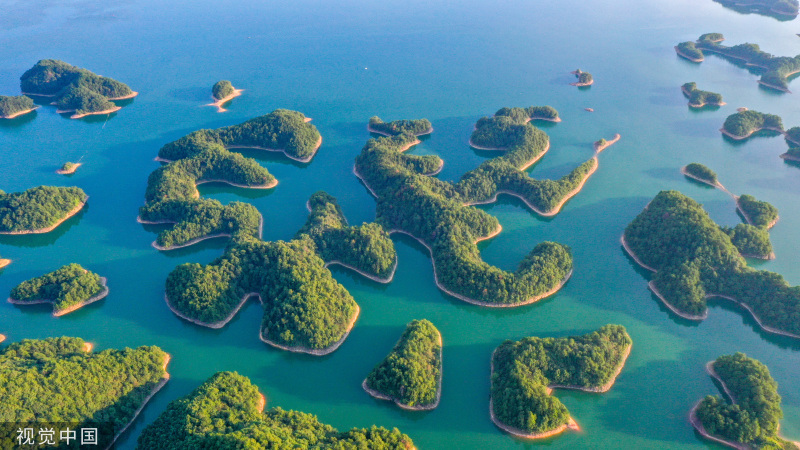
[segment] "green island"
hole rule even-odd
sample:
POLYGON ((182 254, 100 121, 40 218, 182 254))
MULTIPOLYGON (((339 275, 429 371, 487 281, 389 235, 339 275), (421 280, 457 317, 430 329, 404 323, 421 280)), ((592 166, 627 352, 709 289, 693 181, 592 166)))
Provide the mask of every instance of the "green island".
POLYGON ((139 94, 132 90, 125 84, 110 78, 97 75, 85 69, 76 67, 62 61, 48 59, 41 60, 23 74, 20 79, 20 86, 23 94, 53 98, 53 104, 58 107, 57 113, 75 113, 70 117, 74 119, 96 114, 108 114, 122 109, 110 101, 129 99, 139 94))
POLYGON ((79 338, 62 337, 40 340, 24 340, 0 349, 0 384, 3 388, 0 406, 0 445, 4 448, 16 448, 16 428, 47 423, 55 428, 55 436, 58 437, 62 428, 97 427, 101 448, 109 447, 138 415, 154 394, 163 387, 170 376, 166 371, 170 356, 156 346, 121 349, 107 349, 93 354, 92 345, 79 338))
POLYGON ((79 212, 85 204, 88 198, 84 191, 76 187, 64 187, 41 186, 15 193, 6 193, 0 190, 0 234, 29 234, 46 233, 52 231, 62 223, 79 212))
POLYGON ((399 120, 386 123, 377 116, 373 116, 368 123, 368 131, 386 136, 390 136, 400 134, 407 134, 417 136, 429 134, 433 132, 433 128, 431 123, 428 119, 406 120, 399 120))
POLYGON ((681 169, 681 171, 685 176, 710 185, 716 187, 720 186, 716 173, 706 166, 699 163, 690 163, 681 169))
POLYGON ((779 422, 783 415, 780 396, 777 391, 778 385, 771 376, 767 366, 757 360, 738 352, 732 355, 724 355, 708 363, 706 367, 707 371, 721 386, 728 400, 715 396, 709 395, 697 403, 690 413, 690 421, 695 429, 707 439, 738 449, 766 449, 799 450, 800 446, 781 437, 779 433, 779 422))
POLYGON ((588 86, 592 85, 594 81, 592 76, 590 73, 582 71, 581 69, 577 69, 571 73, 576 76, 577 80, 576 82, 570 83, 570 85, 579 87, 588 86))
POLYGON ((170 273, 166 282, 166 300, 169 307, 180 317, 196 324, 213 328, 221 328, 232 318, 250 297, 258 297, 265 308, 259 337, 266 343, 284 350, 319 355, 331 353, 343 343, 358 318, 359 307, 345 288, 334 279, 326 266, 326 261, 339 263, 377 281, 388 281, 379 277, 393 274, 396 258, 393 245, 387 234, 378 226, 367 224, 357 227, 344 227, 341 212, 334 198, 323 192, 313 195, 309 202, 311 212, 307 223, 292 241, 265 242, 247 234, 238 234, 222 256, 206 266, 194 263, 182 264, 170 273))
POLYGON ((777 208, 768 202, 758 200, 753 196, 744 194, 737 198, 737 207, 748 223, 760 228, 768 229, 775 225, 779 218, 779 213, 777 208))
POLYGON ((438 406, 441 394, 442 370, 442 338, 438 329, 429 320, 414 320, 407 325, 405 331, 387 357, 372 370, 361 385, 365 391, 378 399, 393 401, 403 409, 416 410, 432 410, 438 406))
POLYGON ((566 407, 555 397, 551 395, 553 389, 572 389, 598 393, 606 392, 611 388, 623 367, 632 347, 632 340, 622 325, 607 325, 586 335, 557 338, 527 337, 519 341, 504 341, 492 354, 490 415, 493 422, 503 430, 515 436, 530 439, 546 438, 560 433, 569 428, 579 430, 566 407))
POLYGON ((747 43, 730 46, 724 46, 719 43, 725 39, 721 33, 705 33, 695 42, 686 42, 678 44, 675 48, 678 55, 695 62, 700 62, 704 60, 704 52, 710 52, 721 56, 726 59, 735 63, 744 63, 743 67, 761 75, 758 83, 765 87, 784 92, 791 92, 788 88, 788 78, 800 71, 800 55, 792 57, 780 57, 761 51, 757 44, 747 43))
POLYGON ((395 428, 391 430, 374 426, 368 429, 356 428, 343 432, 320 422, 315 415, 275 407, 265 411, 266 399, 249 379, 234 372, 218 372, 188 395, 169 403, 165 411, 151 424, 147 426, 138 439, 137 449, 147 450, 198 449, 204 448, 281 449, 293 448, 411 450, 415 448, 411 439, 395 428))
POLYGON ((104 298, 108 295, 109 290, 106 284, 106 279, 85 269, 78 264, 73 263, 41 276, 23 282, 13 288, 8 301, 15 304, 26 305, 42 303, 53 303, 53 316, 61 316, 74 311, 84 306, 104 298))
POLYGON ((740 13, 755 13, 772 17, 782 20, 790 20, 796 17, 800 8, 800 3, 796 0, 713 0, 728 8, 732 9, 740 13))
POLYGON ((721 106, 726 104, 723 99, 721 94, 711 92, 698 89, 695 82, 689 82, 682 85, 681 89, 683 93, 689 100, 688 105, 693 108, 701 108, 705 106, 721 106))
MULTIPOLYGON (((502 230, 496 218, 470 205, 494 202, 500 193, 517 196, 536 213, 545 216, 552 216, 558 213, 567 200, 578 193, 588 178, 598 168, 597 149, 593 157, 559 180, 537 180, 529 177, 526 169, 544 155, 549 147, 549 139, 546 133, 530 124, 531 113, 545 110, 531 108, 510 108, 501 110, 501 115, 479 119, 469 144, 478 149, 497 150, 505 153, 483 163, 475 169, 463 175, 457 183, 446 182, 430 176, 442 166, 442 160, 435 156, 406 155, 402 152, 416 143, 416 137, 407 133, 368 140, 355 162, 354 172, 377 199, 376 221, 392 232, 401 232, 412 236, 429 249, 433 260, 435 280, 439 288, 458 299, 481 306, 510 307, 533 303, 558 291, 572 273, 572 257, 567 246, 552 242, 539 243, 520 264, 515 272, 501 270, 482 261, 476 243, 496 235, 502 230)), ((618 136, 607 144, 618 141, 618 136)))
MULTIPOLYGON (((714 223, 699 203, 676 191, 661 191, 627 227, 622 238, 622 245, 638 264, 654 273, 648 286, 673 313, 690 320, 703 320, 708 316, 707 297, 717 297, 727 299, 748 310, 762 329, 771 333, 800 338, 800 287, 790 287, 780 274, 750 268, 741 254, 747 248, 736 248, 737 239, 761 245, 769 242, 767 237, 753 240, 753 236, 766 235, 766 229, 744 224, 739 225, 731 232, 714 223), (742 231, 742 238, 735 237, 742 231)), ((759 247, 758 252, 762 253, 767 250, 759 247)))
POLYGON ((36 106, 31 98, 24 95, 18 96, 0 96, 0 119, 11 119, 34 111, 39 106, 36 106))
POLYGON ((776 115, 763 113, 751 110, 745 110, 733 114, 727 117, 720 131, 725 135, 736 140, 744 140, 760 130, 769 130, 778 132, 782 134, 785 133, 782 118, 776 115))
POLYGON ((791 147, 784 153, 779 156, 787 161, 791 161, 800 162, 800 147, 791 147))
POLYGON ((215 101, 207 106, 215 106, 218 108, 218 112, 223 112, 227 110, 222 106, 232 99, 241 95, 243 90, 234 88, 230 81, 226 80, 221 80, 214 84, 212 88, 212 97, 215 101))
POLYGON ((255 148, 282 152, 291 159, 308 162, 313 157, 322 139, 315 127, 308 123, 302 113, 285 110, 277 110, 269 114, 255 118, 241 124, 212 130, 199 130, 161 147, 157 160, 168 163, 150 174, 145 195, 145 205, 140 208, 138 222, 146 224, 170 223, 176 226, 161 232, 153 245, 161 251, 189 246, 204 239, 223 236, 235 237, 241 235, 260 236, 261 217, 256 208, 245 203, 235 201, 223 206, 218 200, 200 198, 196 185, 209 182, 221 182, 244 188, 268 189, 277 185, 277 180, 253 159, 228 150, 230 148, 255 148))
POLYGON ((56 171, 56 173, 64 175, 69 175, 75 173, 78 168, 83 164, 81 163, 76 163, 70 162, 68 161, 63 164, 61 168, 56 171))

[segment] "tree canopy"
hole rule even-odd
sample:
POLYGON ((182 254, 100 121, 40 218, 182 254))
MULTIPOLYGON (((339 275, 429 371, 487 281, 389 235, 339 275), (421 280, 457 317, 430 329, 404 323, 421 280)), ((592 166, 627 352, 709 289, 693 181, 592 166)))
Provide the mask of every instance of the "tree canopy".
POLYGON ((386 123, 382 121, 379 117, 375 116, 369 119, 369 128, 375 132, 388 135, 397 135, 401 134, 420 135, 430 133, 432 130, 432 126, 430 121, 426 119, 408 120, 398 120, 386 123))
POLYGON ((682 87, 682 91, 689 100, 689 106, 696 107, 701 107, 707 105, 716 106, 724 104, 722 95, 717 93, 698 89, 695 82, 691 82, 689 83, 685 83, 682 87))
POLYGON ((38 186, 21 192, 7 194, 0 190, 0 233, 11 233, 34 232, 48 228, 65 219, 69 213, 81 204, 85 202, 88 197, 81 188, 71 187, 38 186))
POLYGON ((755 132, 767 128, 783 131, 783 123, 781 117, 775 115, 763 113, 751 110, 746 110, 735 113, 727 117, 722 128, 726 131, 737 137, 746 137, 755 132))
POLYGON ((79 265, 73 263, 62 267, 57 270, 23 282, 12 289, 10 297, 15 303, 37 303, 50 300, 53 304, 53 313, 57 315, 82 304, 106 290, 99 275, 88 271, 79 265))
POLYGON ((32 99, 24 95, 18 96, 0 96, 0 117, 5 117, 13 115, 20 112, 34 109, 35 105, 32 99))
POLYGON ((234 88, 229 80, 220 80, 213 85, 212 90, 212 95, 215 99, 220 100, 229 96, 234 93, 234 88))
POLYGON ((717 174, 712 170, 706 166, 699 163, 691 163, 684 167, 684 171, 688 174, 699 179, 707 182, 713 185, 718 184, 717 174))

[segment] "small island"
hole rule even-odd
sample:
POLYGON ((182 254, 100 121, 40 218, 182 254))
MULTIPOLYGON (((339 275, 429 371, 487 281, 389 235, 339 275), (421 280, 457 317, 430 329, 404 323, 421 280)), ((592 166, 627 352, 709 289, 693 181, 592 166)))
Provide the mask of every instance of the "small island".
POLYGON ((772 377, 766 365, 737 351, 734 355, 724 355, 707 364, 706 370, 721 386, 726 398, 709 395, 697 403, 690 412, 690 422, 701 435, 710 440, 737 449, 771 449, 800 450, 800 445, 782 438, 779 433, 780 421, 783 417, 781 398, 777 391, 778 385, 772 377))
POLYGON ((722 106, 726 104, 723 100, 721 94, 705 91, 698 89, 695 81, 682 85, 681 89, 683 93, 689 100, 688 105, 693 108, 702 108, 706 106, 722 106))
MULTIPOLYGON (((10 422, 24 423, 35 420, 38 424, 47 423, 54 428, 56 439, 63 428, 98 427, 98 448, 110 448, 115 440, 122 435, 152 397, 165 385, 170 377, 166 370, 171 356, 156 346, 105 350, 93 353, 91 344, 79 338, 62 337, 40 340, 22 340, 0 349, 0 383, 3 387, 3 400, 0 404, 0 416, 10 422)), ((16 433, 0 436, 0 444, 5 448, 13 448, 17 446, 16 433)))
POLYGON ((728 116, 720 130, 725 135, 736 140, 743 140, 749 137, 755 133, 762 130, 770 130, 785 134, 782 118, 776 115, 763 113, 752 110, 746 110, 728 116))
POLYGON ((365 391, 375 398, 393 401, 401 408, 411 410, 432 410, 438 406, 441 395, 442 369, 442 338, 440 333, 432 323, 426 320, 414 320, 408 324, 399 340, 387 357, 372 370, 362 384, 365 391))
POLYGON ((590 73, 582 71, 581 69, 577 69, 570 73, 575 74, 577 81, 569 84, 575 86, 581 87, 588 86, 592 85, 594 81, 592 76, 590 73))
POLYGON ((714 187, 719 187, 723 186, 719 182, 716 173, 709 168, 699 163, 691 163, 681 168, 681 173, 687 177, 714 187))
POLYGON ((31 112, 38 108, 30 97, 23 95, 18 96, 0 96, 0 119, 12 119, 31 112))
POLYGON ((137 450, 164 450, 220 448, 275 449, 299 449, 304 448, 327 449, 357 449, 412 450, 416 448, 410 438, 395 428, 391 430, 382 427, 354 428, 345 432, 340 432, 329 425, 321 423, 315 415, 294 411, 284 410, 279 407, 266 410, 266 398, 249 379, 234 372, 218 372, 189 394, 168 404, 165 411, 146 427, 138 439, 137 450))
POLYGON ((790 147, 795 147, 800 146, 800 127, 796 126, 787 130, 784 136, 786 140, 790 147))
POLYGON ((79 163, 67 162, 63 164, 61 168, 56 171, 57 174, 67 175, 74 174, 78 168, 83 164, 79 163))
POLYGON ((84 191, 76 187, 64 187, 40 186, 21 192, 7 194, 0 190, 0 234, 31 234, 46 233, 52 231, 62 223, 79 212, 85 204, 88 198, 84 191))
POLYGON ((123 100, 135 97, 138 93, 132 90, 125 84, 113 79, 97 75, 85 69, 76 67, 62 61, 49 59, 40 61, 20 77, 20 86, 23 94, 53 98, 52 104, 58 106, 57 113, 73 113, 69 118, 78 119, 89 115, 108 114, 118 111, 121 107, 114 104, 111 100, 123 100))
POLYGON ((105 298, 109 292, 105 278, 86 270, 78 264, 68 264, 53 272, 25 281, 13 288, 8 301, 13 304, 26 305, 42 303, 53 303, 53 317, 65 315, 87 305, 105 298))
POLYGON ((689 41, 683 42, 674 47, 677 54, 682 57, 692 62, 698 63, 704 61, 704 55, 702 51, 696 47, 696 43, 689 41))
POLYGON ((228 111, 222 106, 226 103, 236 97, 240 96, 243 91, 242 89, 235 89, 229 80, 221 80, 214 84, 212 88, 212 97, 215 101, 207 106, 216 106, 219 112, 223 112, 228 111))
POLYGON ((800 3, 796 0, 713 0, 728 8, 744 14, 754 13, 772 17, 781 20, 790 20, 796 17, 800 8, 800 3))
POLYGON ((382 121, 378 116, 374 116, 369 119, 367 128, 370 132, 386 136, 390 136, 400 134, 407 134, 417 136, 426 135, 433 132, 433 128, 431 122, 426 119, 408 120, 399 120, 387 123, 382 121))
POLYGON ((528 337, 516 342, 508 340, 503 343, 493 352, 491 362, 491 384, 490 415, 493 422, 504 431, 517 437, 528 439, 540 439, 556 435, 568 429, 579 429, 566 407, 555 397, 551 395, 553 389, 572 389, 596 393, 607 392, 613 385, 624 365, 632 347, 632 340, 622 325, 607 325, 587 335, 558 338, 528 337))
POLYGON ((779 213, 777 208, 768 202, 758 200, 753 196, 744 194, 737 198, 737 207, 744 217, 746 221, 750 224, 760 228, 769 229, 773 227, 779 219, 779 213))

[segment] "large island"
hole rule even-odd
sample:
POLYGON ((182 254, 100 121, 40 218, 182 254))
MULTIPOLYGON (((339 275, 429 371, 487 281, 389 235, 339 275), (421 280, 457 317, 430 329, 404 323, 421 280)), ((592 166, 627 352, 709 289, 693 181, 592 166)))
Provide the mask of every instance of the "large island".
POLYGON ((52 231, 62 223, 79 212, 85 204, 88 197, 79 187, 64 187, 38 186, 22 192, 7 194, 0 190, 0 234, 29 234, 46 233, 52 231))
POLYGON ((776 115, 758 112, 751 110, 740 111, 727 117, 720 131, 725 135, 736 140, 743 140, 762 130, 768 130, 777 132, 783 134, 785 133, 782 118, 776 115))
POLYGON ((25 305, 43 303, 53 303, 53 316, 61 316, 74 311, 84 306, 102 299, 108 295, 109 290, 106 284, 106 279, 86 270, 78 264, 69 264, 53 272, 25 281, 13 288, 8 301, 15 304, 25 305))

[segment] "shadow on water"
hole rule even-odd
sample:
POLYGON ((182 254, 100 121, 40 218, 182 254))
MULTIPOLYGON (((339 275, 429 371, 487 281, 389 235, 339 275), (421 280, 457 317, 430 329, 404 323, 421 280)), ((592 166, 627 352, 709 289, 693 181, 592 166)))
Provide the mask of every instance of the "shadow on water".
POLYGON ((734 139, 723 133, 720 133, 724 141, 732 145, 737 147, 741 146, 745 144, 752 139, 758 137, 773 138, 782 135, 778 132, 773 130, 761 130, 754 133, 750 136, 744 139, 734 139))
POLYGON ((167 92, 167 97, 182 101, 191 102, 199 102, 197 103, 205 102, 210 103, 212 98, 211 87, 201 87, 188 87, 171 90, 167 92))
POLYGON ((722 106, 716 105, 707 104, 701 107, 692 107, 687 104, 687 108, 689 109, 690 113, 696 115, 701 114, 707 112, 714 112, 719 110, 722 106))
POLYGON ((38 109, 36 109, 29 113, 18 116, 12 119, 0 119, 0 129, 11 129, 21 127, 35 120, 38 115, 38 109))
POLYGON ((677 181, 681 175, 680 171, 672 167, 661 167, 659 168, 650 168, 643 171, 646 174, 652 178, 659 180, 673 181, 677 181))
POLYGON ((61 224, 55 229, 47 233, 37 234, 15 235, 0 235, 0 244, 24 247, 42 247, 52 245, 62 236, 79 223, 90 207, 91 198, 79 212, 61 224))
POLYGON ((746 15, 754 14, 769 17, 781 22, 786 22, 794 20, 797 16, 795 15, 787 15, 775 13, 766 6, 750 5, 739 5, 735 3, 724 3, 718 0, 714 0, 714 2, 719 3, 726 9, 734 11, 739 14, 746 15))

